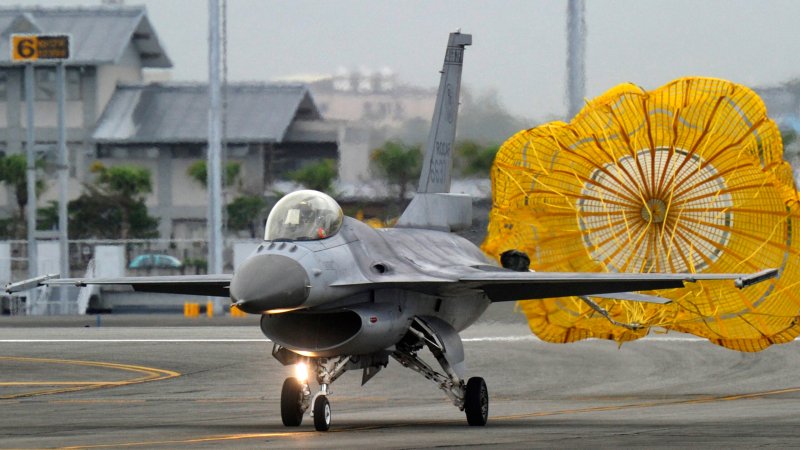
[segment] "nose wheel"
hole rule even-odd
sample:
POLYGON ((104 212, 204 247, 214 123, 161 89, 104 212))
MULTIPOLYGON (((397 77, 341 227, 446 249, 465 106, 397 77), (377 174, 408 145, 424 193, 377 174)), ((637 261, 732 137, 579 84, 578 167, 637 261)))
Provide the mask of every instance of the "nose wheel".
POLYGON ((328 431, 331 423, 331 410, 330 403, 326 395, 318 395, 314 401, 313 408, 313 416, 315 429, 318 431, 328 431))
POLYGON ((330 393, 330 385, 347 370, 347 365, 351 358, 350 356, 343 356, 330 365, 326 359, 320 358, 310 358, 298 362, 296 367, 298 376, 286 378, 283 384, 281 395, 281 415, 284 426, 297 427, 302 423, 304 413, 310 408, 315 428, 318 431, 328 431, 331 425, 332 409, 328 397, 330 393), (318 393, 312 397, 308 381, 309 370, 316 374, 316 378, 320 389, 318 393))

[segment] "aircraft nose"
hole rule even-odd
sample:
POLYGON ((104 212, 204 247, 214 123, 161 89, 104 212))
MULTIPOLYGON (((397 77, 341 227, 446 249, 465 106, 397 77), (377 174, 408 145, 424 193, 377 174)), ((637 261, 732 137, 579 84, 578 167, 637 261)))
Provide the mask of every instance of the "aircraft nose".
POLYGON ((308 297, 310 282, 306 271, 298 262, 287 256, 272 254, 256 255, 247 259, 235 273, 231 281, 230 292, 233 300, 241 310, 250 313, 260 313, 271 310, 293 308, 301 305, 308 297))

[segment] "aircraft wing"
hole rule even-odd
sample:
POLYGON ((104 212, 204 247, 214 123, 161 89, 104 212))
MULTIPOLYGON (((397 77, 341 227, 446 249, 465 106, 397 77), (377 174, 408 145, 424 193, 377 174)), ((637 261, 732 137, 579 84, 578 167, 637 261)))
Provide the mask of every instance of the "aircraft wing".
POLYGON ((769 269, 751 274, 680 274, 598 273, 540 272, 490 271, 460 276, 459 281, 470 288, 483 290, 492 302, 602 294, 608 294, 632 291, 653 290, 683 287, 685 282, 695 282, 705 280, 732 280, 740 289, 777 276, 777 269, 769 269))
POLYGON ((89 285, 122 286, 130 286, 134 291, 192 295, 202 295, 222 297, 229 297, 229 286, 232 278, 231 274, 215 274, 213 275, 190 275, 156 276, 107 278, 54 278, 58 275, 47 275, 6 285, 5 291, 9 293, 22 291, 40 286, 72 286, 83 287, 89 285))

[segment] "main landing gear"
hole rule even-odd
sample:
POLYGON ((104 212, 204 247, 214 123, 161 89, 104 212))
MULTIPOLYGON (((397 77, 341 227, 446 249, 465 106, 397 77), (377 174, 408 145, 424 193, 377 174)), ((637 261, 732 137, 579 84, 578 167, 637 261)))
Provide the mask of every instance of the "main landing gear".
POLYGON ((463 349, 461 341, 456 332, 443 323, 417 318, 412 324, 408 335, 398 344, 392 356, 405 367, 412 369, 435 383, 451 400, 455 406, 464 411, 470 426, 485 426, 488 420, 489 408, 489 395, 485 380, 480 377, 472 377, 465 383, 458 373, 463 361, 463 349), (438 372, 417 356, 423 345, 427 347, 436 359, 444 373, 438 372))
MULTIPOLYGON (((474 377, 465 382, 460 374, 463 370, 463 347, 459 336, 449 325, 431 318, 422 319, 416 318, 412 324, 406 336, 389 351, 363 356, 342 356, 331 362, 326 358, 301 358, 296 366, 298 376, 287 378, 284 382, 281 395, 281 415, 284 425, 294 427, 301 425, 304 413, 310 408, 316 431, 328 431, 331 425, 332 411, 328 397, 330 385, 347 370, 363 369, 362 385, 388 364, 388 355, 392 357, 405 367, 412 369, 435 383, 451 400, 456 407, 465 412, 468 424, 472 426, 485 426, 488 420, 489 408, 489 394, 484 378, 474 377), (434 369, 418 356, 419 351, 427 347, 441 367, 441 372, 434 369), (320 388, 319 392, 312 396, 308 381, 309 373, 314 373, 320 388)), ((285 350, 276 345, 273 354, 281 361, 288 361, 285 350)))

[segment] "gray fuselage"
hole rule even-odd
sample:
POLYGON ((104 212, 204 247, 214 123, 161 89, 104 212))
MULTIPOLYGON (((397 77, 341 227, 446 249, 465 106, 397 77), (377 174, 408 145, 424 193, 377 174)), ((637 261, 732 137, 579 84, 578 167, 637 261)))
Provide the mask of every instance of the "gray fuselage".
MULTIPOLYGON (((430 286, 432 282, 458 280, 458 268, 494 265, 474 244, 450 232, 404 228, 375 229, 346 216, 340 231, 329 238, 310 241, 265 241, 237 272, 247 273, 248 289, 239 288, 239 292, 258 292, 260 282, 271 280, 287 280, 300 274, 307 283, 306 292, 284 303, 275 295, 262 302, 252 293, 243 308, 249 312, 263 312, 262 330, 273 341, 295 352, 309 356, 334 356, 348 354, 369 354, 392 346, 404 336, 414 317, 435 317, 447 323, 456 331, 462 330, 474 322, 488 307, 489 301, 483 292, 464 288, 436 289, 434 293, 421 290, 417 286, 430 286)), ((275 292, 274 283, 263 290, 275 292)))

